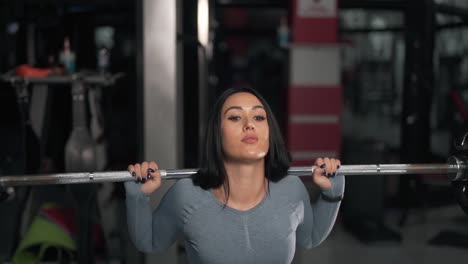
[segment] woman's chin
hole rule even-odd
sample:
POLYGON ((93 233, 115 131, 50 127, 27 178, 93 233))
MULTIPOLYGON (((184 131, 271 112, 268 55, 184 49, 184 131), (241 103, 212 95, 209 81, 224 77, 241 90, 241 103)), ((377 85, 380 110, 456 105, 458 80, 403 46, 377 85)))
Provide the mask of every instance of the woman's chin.
POLYGON ((245 150, 241 152, 233 153, 227 157, 226 161, 230 162, 228 161, 239 163, 250 163, 263 162, 263 161, 267 154, 267 151, 259 150, 258 149, 254 150, 253 149, 251 150, 245 150))
POLYGON ((251 163, 263 162, 266 155, 261 153, 251 153, 251 154, 239 157, 236 160, 240 161, 238 162, 253 164, 251 163))

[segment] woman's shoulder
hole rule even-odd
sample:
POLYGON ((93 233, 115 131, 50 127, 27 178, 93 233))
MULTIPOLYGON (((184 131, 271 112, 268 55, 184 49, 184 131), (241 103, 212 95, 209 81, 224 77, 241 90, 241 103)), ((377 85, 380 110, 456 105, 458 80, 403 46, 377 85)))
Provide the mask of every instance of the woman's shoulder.
POLYGON ((184 178, 182 179, 176 180, 176 182, 172 188, 174 192, 176 192, 180 194, 198 194, 203 193, 204 190, 202 189, 198 186, 194 185, 194 184, 191 178, 184 178))
POLYGON ((271 183, 273 188, 274 188, 282 192, 289 192, 296 193, 305 190, 305 188, 304 184, 300 178, 300 177, 292 175, 287 175, 279 181, 275 183, 271 183))
POLYGON ((205 208, 205 205, 209 203, 212 199, 210 196, 209 190, 205 190, 198 186, 194 184, 191 178, 185 178, 179 180, 173 185, 168 193, 164 197, 177 213, 181 215, 185 222, 196 212, 198 212, 201 208, 205 208))
POLYGON ((300 177, 292 175, 287 175, 279 181, 275 183, 270 183, 270 191, 272 199, 275 199, 277 203, 284 202, 297 203, 295 202, 303 201, 307 196, 308 198, 308 193, 306 188, 300 177))
POLYGON ((196 201, 199 201, 208 195, 205 193, 208 191, 204 190, 198 186, 194 185, 194 184, 191 178, 183 178, 185 179, 180 179, 176 181, 176 182, 171 188, 171 196, 176 197, 179 201, 184 203, 188 203, 196 201))
POLYGON ((280 186, 296 186, 303 185, 302 181, 300 178, 300 177, 293 175, 287 175, 279 181, 274 184, 276 184, 280 186))

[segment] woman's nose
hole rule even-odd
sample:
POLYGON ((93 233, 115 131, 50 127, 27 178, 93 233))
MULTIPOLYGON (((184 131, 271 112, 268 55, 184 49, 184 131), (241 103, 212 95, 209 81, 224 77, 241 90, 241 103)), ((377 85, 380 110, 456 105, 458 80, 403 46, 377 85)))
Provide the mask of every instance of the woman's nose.
POLYGON ((248 121, 244 126, 244 130, 246 131, 250 130, 254 130, 255 128, 254 124, 252 122, 248 121))

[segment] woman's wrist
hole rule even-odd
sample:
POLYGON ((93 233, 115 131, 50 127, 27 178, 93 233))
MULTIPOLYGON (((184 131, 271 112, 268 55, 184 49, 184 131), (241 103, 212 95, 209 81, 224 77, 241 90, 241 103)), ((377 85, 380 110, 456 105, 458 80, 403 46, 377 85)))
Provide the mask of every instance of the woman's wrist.
POLYGON ((342 201, 343 197, 343 195, 334 196, 328 195, 323 192, 321 192, 321 196, 322 200, 329 202, 338 202, 342 201))
POLYGON ((322 189, 320 193, 322 198, 322 200, 329 202, 338 202, 342 200, 343 199, 344 191, 344 176, 342 175, 338 175, 330 179, 332 182, 332 187, 329 189, 322 189))

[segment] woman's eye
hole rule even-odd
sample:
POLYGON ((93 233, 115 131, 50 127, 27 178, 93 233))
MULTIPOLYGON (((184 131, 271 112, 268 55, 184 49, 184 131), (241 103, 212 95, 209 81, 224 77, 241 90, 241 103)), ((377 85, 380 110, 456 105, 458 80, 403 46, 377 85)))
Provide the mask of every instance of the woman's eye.
POLYGON ((261 115, 258 115, 253 118, 257 121, 262 121, 266 120, 266 117, 261 115))
POLYGON ((231 116, 227 118, 229 119, 227 120, 236 121, 240 120, 240 116, 231 116))

